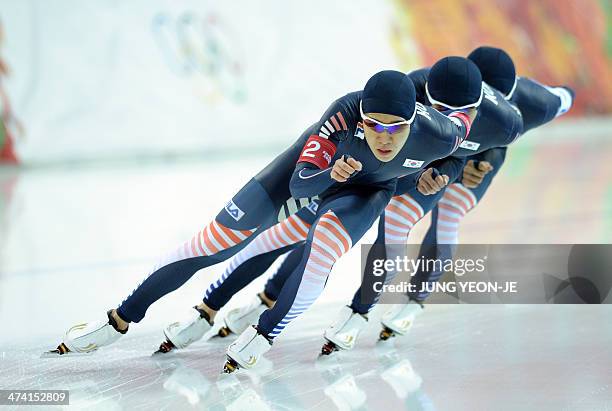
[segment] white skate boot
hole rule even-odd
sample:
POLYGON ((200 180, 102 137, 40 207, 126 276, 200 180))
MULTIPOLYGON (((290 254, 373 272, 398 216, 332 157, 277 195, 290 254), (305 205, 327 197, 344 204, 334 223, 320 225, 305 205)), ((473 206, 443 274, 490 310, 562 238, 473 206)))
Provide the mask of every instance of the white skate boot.
POLYGON ((170 324, 164 328, 164 333, 166 337, 166 341, 162 343, 156 353, 166 353, 174 349, 183 349, 202 338, 212 327, 213 323, 209 321, 209 316, 205 311, 200 309, 195 306, 182 321, 176 322, 170 324))
POLYGON ((418 315, 420 315, 423 310, 423 305, 411 299, 407 304, 395 304, 382 316, 381 321, 383 328, 380 334, 380 340, 386 340, 398 334, 403 336, 409 331, 418 315))
POLYGON ((101 347, 109 345, 118 340, 121 336, 127 332, 127 329, 120 331, 116 328, 117 326, 116 322, 111 316, 112 309, 107 312, 107 319, 88 323, 84 323, 78 324, 72 327, 67 331, 61 344, 54 350, 48 352, 44 355, 62 355, 70 353, 73 354, 80 354, 91 353, 101 347))
POLYGON ((238 338, 237 340, 228 347, 227 354, 228 358, 223 369, 225 373, 231 373, 240 368, 250 369, 256 365, 260 357, 265 353, 270 350, 272 342, 257 331, 256 327, 252 326, 246 329, 238 338))
POLYGON ((365 327, 368 321, 366 316, 354 312, 349 306, 344 306, 340 311, 339 316, 335 323, 325 330, 324 337, 328 342, 322 346, 322 355, 328 355, 339 349, 345 350, 349 350, 353 348, 359 334, 365 327))
POLYGON ((248 304, 249 305, 233 309, 226 314, 225 321, 225 326, 220 328, 218 334, 221 337, 225 337, 232 333, 239 335, 246 330, 249 326, 257 323, 259 317, 265 310, 269 308, 258 295, 248 304))

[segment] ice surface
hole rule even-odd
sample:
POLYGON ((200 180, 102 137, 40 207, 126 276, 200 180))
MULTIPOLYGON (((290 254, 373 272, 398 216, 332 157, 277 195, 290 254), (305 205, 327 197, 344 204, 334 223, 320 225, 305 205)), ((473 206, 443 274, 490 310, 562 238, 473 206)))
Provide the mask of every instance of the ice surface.
POLYGON ((328 357, 318 357, 327 318, 339 308, 337 304, 324 304, 313 309, 276 341, 272 349, 255 369, 230 375, 221 375, 226 348, 233 337, 199 342, 186 350, 165 355, 150 356, 163 336, 160 331, 130 334, 112 346, 87 356, 40 359, 38 355, 54 341, 35 340, 28 344, 2 346, 0 388, 70 389, 72 409, 229 409, 234 410, 315 409, 500 410, 587 410, 608 409, 612 403, 610 368, 612 357, 611 306, 428 306, 409 335, 386 342, 376 342, 380 326, 377 313, 372 314, 367 328, 354 351, 336 353, 328 357))

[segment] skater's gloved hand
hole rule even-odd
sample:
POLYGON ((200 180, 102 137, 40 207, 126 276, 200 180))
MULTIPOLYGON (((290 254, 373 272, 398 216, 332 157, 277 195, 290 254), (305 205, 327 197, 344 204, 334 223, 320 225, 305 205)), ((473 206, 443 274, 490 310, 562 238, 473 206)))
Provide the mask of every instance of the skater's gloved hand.
POLYGON ((449 181, 449 177, 446 175, 440 175, 435 168, 429 168, 423 172, 419 178, 417 186, 419 192, 424 195, 431 195, 437 193, 447 185, 449 181))
POLYGON ((474 160, 469 160, 464 168, 463 172, 462 183, 465 187, 470 188, 475 188, 479 186, 482 182, 486 174, 493 170, 494 168, 489 162, 485 161, 479 161, 477 165, 475 164, 474 160))
POLYGON ((350 157, 345 160, 345 156, 343 156, 335 162, 332 168, 331 174, 331 178, 336 181, 341 182, 346 182, 350 176, 356 172, 360 171, 362 168, 362 163, 350 157))

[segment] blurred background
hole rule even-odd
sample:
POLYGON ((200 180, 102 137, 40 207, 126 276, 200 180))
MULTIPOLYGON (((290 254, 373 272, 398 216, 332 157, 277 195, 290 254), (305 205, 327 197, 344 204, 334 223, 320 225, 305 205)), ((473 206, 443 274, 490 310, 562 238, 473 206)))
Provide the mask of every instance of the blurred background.
MULTIPOLYGON (((150 309, 147 318, 129 334, 128 343, 83 371, 75 362, 67 380, 62 364, 46 373, 37 356, 43 349, 54 348, 67 328, 80 320, 92 320, 126 296, 163 252, 189 237, 212 219, 234 193, 323 113, 333 99, 360 88, 379 69, 414 70, 447 55, 466 55, 481 44, 505 48, 514 59, 518 73, 549 85, 570 85, 578 94, 569 114, 523 136, 509 149, 506 163, 480 205, 466 217, 459 240, 466 243, 612 243, 612 45, 610 0, 349 0, 293 2, 277 0, 252 1, 138 0, 0 0, 0 324, 9 324, 11 332, 0 333, 0 369, 6 368, 4 384, 19 382, 19 387, 50 388, 50 381, 65 388, 92 376, 103 375, 102 392, 124 398, 150 376, 155 396, 160 378, 141 354, 160 343, 161 326, 176 319, 178 312, 196 303, 223 267, 209 267, 150 309), (118 374, 132 384, 114 386, 118 374), (124 361, 138 365, 126 370, 124 361)), ((424 363, 415 362, 446 409, 459 409, 457 398, 465 394, 465 410, 482 405, 472 387, 507 400, 507 408, 491 406, 487 409, 528 409, 513 402, 533 395, 513 394, 495 370, 512 368, 531 378, 525 384, 538 389, 538 409, 608 396, 602 372, 591 370, 610 362, 595 356, 575 357, 573 346, 604 356, 609 327, 591 347, 592 328, 569 329, 568 322, 610 323, 605 310, 512 308, 522 319, 504 322, 510 312, 497 307, 490 318, 480 309, 448 312, 439 306, 430 310, 432 327, 416 328, 426 341, 438 341, 435 352, 424 344, 415 347, 424 363), (493 352, 488 365, 467 375, 468 366, 483 362, 482 336, 491 335, 489 348, 497 345, 494 335, 505 335, 507 368, 493 352), (530 335, 541 335, 540 348, 525 347, 522 326, 533 319, 530 335), (471 333, 477 322, 499 326, 488 334, 485 327, 471 333), (551 340, 568 345, 556 351, 547 349, 551 340), (552 370, 544 385, 537 371, 552 370), (540 333, 547 323, 557 327, 550 334, 540 333), (440 352, 439 367, 427 362, 440 352), (491 380, 503 382, 492 392, 491 380), (564 392, 553 389, 556 377, 564 392), (561 367, 569 357, 576 364, 561 367), (535 357, 525 361, 527 351, 535 357)), ((315 341, 339 302, 347 300, 359 282, 359 246, 336 265, 321 300, 337 304, 306 313, 298 328, 315 341)), ((214 363, 198 354, 198 366, 215 376, 221 366, 225 344, 219 344, 214 363)), ((228 308, 241 304, 261 287, 264 277, 247 288, 228 308)), ((415 230, 409 242, 419 243, 428 223, 427 217, 415 230)), ((288 369, 296 359, 291 345, 285 345, 288 369)), ((319 350, 309 342, 297 351, 319 350)), ((381 381, 372 382, 375 399, 381 381)), ((363 358, 372 356, 368 345, 363 358)))
POLYGON ((242 152, 275 153, 322 113, 330 101, 350 91, 360 89, 371 74, 386 67, 407 71, 429 65, 445 55, 465 55, 478 45, 487 44, 505 48, 513 58, 520 74, 551 85, 569 84, 577 91, 577 101, 569 117, 607 116, 612 109, 609 23, 612 7, 609 0, 500 0, 484 2, 475 0, 387 1, 337 1, 287 2, 271 0, 255 4, 245 0, 226 2, 143 0, 70 1, 2 0, 0 4, 2 28, 1 55, 3 131, 2 160, 16 159, 24 165, 36 165, 167 156, 212 157, 242 152))

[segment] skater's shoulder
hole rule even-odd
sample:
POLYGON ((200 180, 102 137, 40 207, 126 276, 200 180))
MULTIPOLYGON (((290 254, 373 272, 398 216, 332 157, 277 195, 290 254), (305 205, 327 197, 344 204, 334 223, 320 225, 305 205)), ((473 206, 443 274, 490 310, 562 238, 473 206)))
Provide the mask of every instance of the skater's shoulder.
POLYGON ((345 141, 354 133, 361 118, 360 113, 359 104, 361 100, 362 91, 356 91, 347 94, 336 99, 332 102, 318 122, 316 126, 318 130, 318 136, 324 139, 330 140, 336 144, 345 141))
POLYGON ((522 122, 522 114, 515 104, 507 100, 501 92, 485 84, 483 101, 479 109, 479 117, 485 117, 504 128, 513 128, 517 122, 522 122))
POLYGON ((412 126, 411 135, 424 135, 430 138, 435 138, 445 140, 453 140, 457 134, 458 127, 462 127, 463 123, 452 116, 455 112, 451 111, 447 112, 441 112, 428 105, 416 103, 416 116, 412 126))
POLYGON ((334 100, 333 105, 346 109, 348 111, 353 112, 357 114, 359 113, 359 104, 361 100, 363 91, 361 90, 350 92, 334 100))
POLYGON ((434 156, 442 157, 447 155, 456 150, 459 141, 465 138, 467 134, 466 127, 462 120, 444 114, 429 106, 417 103, 417 113, 413 122, 408 140, 407 147, 412 150, 424 151, 434 156))

